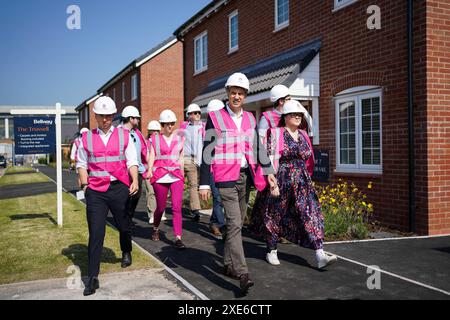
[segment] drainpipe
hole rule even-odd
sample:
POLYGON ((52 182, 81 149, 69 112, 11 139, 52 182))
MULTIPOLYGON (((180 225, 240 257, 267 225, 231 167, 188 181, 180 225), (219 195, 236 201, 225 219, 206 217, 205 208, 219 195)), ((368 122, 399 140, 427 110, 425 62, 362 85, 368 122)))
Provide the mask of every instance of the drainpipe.
POLYGON ((408 7, 407 11, 408 27, 407 33, 408 43, 408 131, 409 153, 409 231, 415 233, 416 231, 416 220, 415 187, 415 157, 414 134, 414 121, 413 98, 413 55, 412 51, 413 39, 413 0, 408 0, 408 7))

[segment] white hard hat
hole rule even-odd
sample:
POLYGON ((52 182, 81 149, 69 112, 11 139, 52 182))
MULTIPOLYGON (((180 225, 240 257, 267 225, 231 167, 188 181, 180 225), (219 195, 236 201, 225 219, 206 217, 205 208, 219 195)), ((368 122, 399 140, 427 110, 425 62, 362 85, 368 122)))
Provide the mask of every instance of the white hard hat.
POLYGON ((230 86, 240 87, 248 91, 249 91, 249 81, 245 74, 239 73, 233 73, 228 79, 225 85, 225 88, 232 87, 230 86))
POLYGON ((193 103, 188 106, 187 113, 188 115, 193 112, 201 112, 201 109, 198 104, 193 103))
POLYGON ((306 114, 307 112, 307 110, 303 107, 299 101, 293 100, 288 100, 283 106, 283 113, 284 115, 292 113, 301 113, 306 114))
POLYGON ((176 116, 174 112, 170 110, 165 110, 160 113, 160 118, 159 122, 161 123, 165 123, 176 122, 177 120, 176 116))
POLYGON ((109 97, 107 96, 104 96, 100 97, 96 100, 94 105, 93 112, 100 115, 111 115, 117 113, 117 110, 115 102, 109 97))
POLYGON ((124 118, 132 117, 136 118, 140 118, 141 117, 139 113, 139 111, 136 107, 132 106, 128 106, 124 108, 121 115, 124 118))
POLYGON ((275 103, 276 102, 280 99, 284 98, 290 95, 289 89, 286 86, 282 85, 275 85, 271 90, 270 94, 270 98, 271 102, 275 103))
POLYGON ((148 125, 148 130, 159 131, 161 130, 161 126, 159 122, 155 120, 151 121, 150 121, 148 125))
POLYGON ((89 132, 90 130, 89 129, 84 127, 84 128, 81 129, 79 133, 82 134, 85 132, 89 132))
POLYGON ((225 107, 224 103, 220 100, 216 99, 214 99, 210 101, 207 106, 207 110, 208 114, 210 112, 217 111, 225 107))

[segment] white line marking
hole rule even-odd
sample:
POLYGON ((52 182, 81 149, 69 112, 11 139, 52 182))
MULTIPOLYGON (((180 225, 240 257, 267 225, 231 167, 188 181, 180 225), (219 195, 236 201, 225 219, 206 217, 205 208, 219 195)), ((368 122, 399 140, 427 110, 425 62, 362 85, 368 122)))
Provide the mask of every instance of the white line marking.
MULTIPOLYGON (((446 295, 450 296, 450 292, 434 287, 425 284, 405 277, 396 274, 380 269, 376 271, 380 272, 402 280, 408 282, 424 287, 428 289, 442 293, 446 295)), ((374 269, 372 267, 363 263, 361 263, 357 261, 349 259, 327 251, 327 253, 335 254, 338 258, 348 262, 362 266, 366 268, 374 269)))
POLYGON ((358 240, 340 241, 328 242, 324 242, 325 245, 336 244, 358 243, 369 242, 389 241, 396 240, 402 240, 423 239, 430 239, 435 238, 446 237, 450 236, 450 234, 446 234, 442 235, 423 236, 409 237, 398 237, 390 238, 372 239, 358 240))
MULTIPOLYGON (((157 258, 153 256, 153 255, 143 248, 133 240, 132 239, 132 243, 138 247, 142 252, 155 260, 161 263, 165 270, 169 273, 179 281, 189 290, 195 295, 202 300, 211 300, 191 284, 190 283, 167 266, 157 258)), ((64 191, 78 201, 83 205, 85 206, 87 205, 83 202, 77 199, 74 195, 63 188, 64 191)), ((112 228, 117 231, 117 228, 113 225, 107 221, 105 222, 112 228)), ((48 176, 44 174, 45 175, 53 182, 56 184, 56 182, 48 176)))

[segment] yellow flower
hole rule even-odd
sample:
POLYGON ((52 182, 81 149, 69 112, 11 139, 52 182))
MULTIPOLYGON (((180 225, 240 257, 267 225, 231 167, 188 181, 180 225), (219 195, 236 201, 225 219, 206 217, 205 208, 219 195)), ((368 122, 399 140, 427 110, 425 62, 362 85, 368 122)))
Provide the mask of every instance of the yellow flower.
POLYGON ((373 185, 372 187, 372 182, 370 181, 368 185, 368 189, 372 189, 373 185))
POLYGON ((331 198, 331 202, 334 203, 337 201, 333 198, 331 198))
POLYGON ((373 207, 373 206, 370 202, 368 205, 369 210, 370 209, 374 208, 373 207))

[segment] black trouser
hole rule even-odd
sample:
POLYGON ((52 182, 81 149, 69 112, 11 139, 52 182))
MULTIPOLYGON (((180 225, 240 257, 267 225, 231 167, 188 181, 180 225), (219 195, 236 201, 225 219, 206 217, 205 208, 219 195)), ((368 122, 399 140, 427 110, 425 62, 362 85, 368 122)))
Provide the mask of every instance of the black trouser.
POLYGON ((88 271, 88 277, 98 276, 100 267, 100 262, 104 241, 106 225, 106 219, 109 211, 112 212, 116 226, 120 233, 120 244, 122 252, 132 252, 131 219, 127 212, 129 197, 129 189, 124 183, 117 181, 113 181, 106 192, 99 192, 88 188, 85 195, 87 207, 87 219, 89 231, 88 258, 89 262, 88 271))
POLYGON ((142 193, 142 186, 143 178, 141 174, 139 174, 138 177, 139 190, 138 191, 135 195, 131 196, 130 196, 128 212, 131 218, 133 218, 137 206, 142 193))

